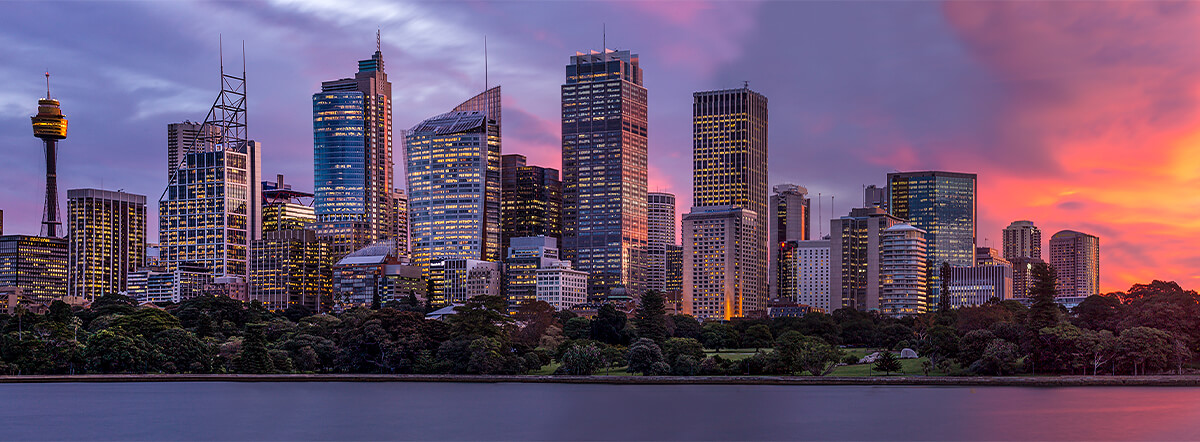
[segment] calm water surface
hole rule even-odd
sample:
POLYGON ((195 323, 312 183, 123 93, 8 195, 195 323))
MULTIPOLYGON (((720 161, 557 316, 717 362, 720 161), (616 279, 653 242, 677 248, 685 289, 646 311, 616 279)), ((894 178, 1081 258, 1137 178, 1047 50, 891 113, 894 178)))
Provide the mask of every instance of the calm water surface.
POLYGON ((1056 388, 986 387, 634 385, 398 383, 270 383, 146 383, 0 384, 0 440, 361 440, 398 439, 505 440, 715 440, 1200 440, 1200 389, 1164 387, 1088 387, 1056 388))

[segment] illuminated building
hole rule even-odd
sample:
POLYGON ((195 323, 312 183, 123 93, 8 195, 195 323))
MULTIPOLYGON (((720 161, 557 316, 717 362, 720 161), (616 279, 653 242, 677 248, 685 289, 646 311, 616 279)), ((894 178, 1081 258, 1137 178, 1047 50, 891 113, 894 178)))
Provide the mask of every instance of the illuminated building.
POLYGON ((765 96, 745 88, 693 93, 693 177, 694 207, 730 206, 748 209, 759 217, 754 236, 750 240, 757 258, 745 264, 752 266, 751 271, 760 272, 760 276, 754 279, 755 286, 745 288, 745 296, 760 298, 752 302, 762 307, 764 313, 770 294, 768 233, 770 216, 767 177, 768 137, 768 101, 765 96))
POLYGON ((1049 241, 1050 257, 1050 265, 1055 270, 1057 278, 1056 297, 1069 298, 1075 297, 1080 298, 1093 295, 1099 295, 1100 285, 1100 277, 1099 264, 1100 257, 1099 240, 1097 236, 1070 230, 1063 230, 1053 235, 1049 241))
POLYGON ((251 242, 251 253, 249 287, 249 300, 262 302, 268 310, 279 311, 295 306, 302 306, 315 313, 328 312, 332 305, 332 267, 333 263, 328 241, 318 237, 315 232, 301 229, 290 229, 265 232, 262 239, 251 242))
POLYGON ((497 262, 468 259, 450 259, 431 265, 439 270, 430 272, 437 277, 431 280, 435 288, 436 295, 430 300, 434 306, 450 304, 463 304, 466 300, 478 296, 501 296, 501 264, 497 262))
POLYGON ((880 266, 881 284, 879 303, 879 311, 884 314, 895 317, 927 313, 927 295, 928 289, 925 232, 908 224, 901 223, 885 229, 881 237, 881 262, 880 266))
POLYGON ((575 268, 589 273, 589 294, 601 297, 614 295, 638 297, 643 289, 647 240, 647 94, 638 55, 604 48, 603 52, 575 53, 566 67, 566 81, 561 87, 563 190, 563 232, 562 247, 564 259, 572 261, 575 268))
POLYGON ((1045 261, 1039 258, 1028 258, 1018 257, 1011 260, 1013 276, 1013 297, 1019 299, 1028 297, 1029 291, 1033 284, 1032 275, 1032 269, 1035 264, 1045 264, 1045 261))
POLYGON ((338 261, 333 267, 333 298, 335 311, 342 311, 355 307, 370 307, 377 296, 381 305, 394 301, 403 303, 414 297, 420 302, 425 302, 428 298, 426 292, 427 286, 425 280, 421 275, 421 269, 404 263, 396 252, 394 241, 387 239, 353 252, 338 261))
POLYGON ((842 308, 852 308, 862 311, 871 311, 880 309, 881 267, 881 236, 886 229, 904 221, 885 212, 881 208, 853 208, 849 215, 831 221, 830 248, 830 278, 831 310, 842 308))
POLYGON ((395 211, 393 235, 392 236, 396 242, 396 252, 401 255, 409 256, 409 226, 408 203, 408 197, 403 189, 393 189, 393 207, 395 211))
POLYGON ((773 192, 769 199, 770 224, 768 231, 768 242, 770 253, 768 264, 769 294, 772 299, 792 299, 797 292, 796 281, 787 261, 791 252, 788 243, 810 240, 810 211, 811 201, 807 196, 808 192, 806 188, 793 184, 774 185, 773 192))
POLYGON ((369 236, 369 224, 364 221, 353 221, 319 222, 305 224, 305 229, 314 231, 321 238, 330 242, 331 255, 335 258, 340 258, 362 248, 367 247, 371 244, 369 236))
POLYGON ((186 121, 177 123, 170 123, 167 128, 168 172, 168 181, 175 174, 185 155, 189 152, 196 150, 197 144, 203 139, 216 134, 219 130, 214 126, 205 126, 199 122, 186 121), (201 131, 206 131, 208 135, 202 135, 201 131))
MULTIPOLYGON (((1006 300, 1013 299, 1013 267, 1006 263, 980 264, 971 267, 951 266, 948 284, 950 293, 949 306, 953 308, 982 305, 992 299, 1006 300)), ((929 305, 930 310, 936 309, 936 305, 929 305)))
POLYGON ((990 247, 976 247, 974 265, 1011 265, 1010 262, 1001 256, 1001 251, 990 247))
POLYGON ((562 187, 557 169, 527 165, 524 155, 510 154, 501 156, 501 184, 502 190, 501 205, 501 224, 502 250, 508 250, 510 238, 544 236, 555 239, 555 248, 562 235, 562 187))
POLYGON ((794 288, 792 292, 781 292, 778 299, 782 301, 792 301, 815 308, 821 311, 829 312, 831 306, 830 285, 830 270, 831 240, 820 240, 790 241, 788 244, 794 257, 794 265, 780 268, 795 273, 792 278, 794 288))
MULTIPOLYGON (((443 260, 466 259, 500 261, 500 142, 499 126, 482 111, 453 111, 425 120, 406 132, 405 140, 409 205, 411 258, 413 263, 428 271, 429 266, 443 260)), ((499 93, 498 87, 486 93, 499 93)))
POLYGON ((570 261, 559 261, 555 260, 547 268, 536 269, 536 300, 546 302, 552 306, 557 311, 562 311, 587 302, 588 278, 588 273, 572 269, 570 261))
POLYGON ((263 199, 262 216, 262 232, 293 229, 302 229, 307 225, 316 221, 315 212, 311 205, 313 194, 293 190, 291 184, 284 184, 284 176, 279 174, 276 181, 262 181, 261 186, 263 199), (305 203, 305 198, 309 199, 309 203, 305 203))
POLYGON ((753 294, 763 275, 756 246, 759 227, 758 215, 747 209, 729 206, 709 206, 705 207, 693 207, 691 212, 683 216, 683 304, 692 306, 692 314, 701 321, 714 320, 726 320, 766 312, 766 298, 753 294))
POLYGON ((126 295, 132 297, 140 303, 179 303, 205 294, 205 287, 213 282, 214 277, 206 267, 188 263, 180 263, 175 270, 168 270, 164 267, 151 267, 139 269, 128 274, 126 295))
POLYGON ((66 138, 67 134, 68 121, 62 114, 59 101, 51 98, 49 84, 49 73, 46 73, 47 91, 46 98, 38 100, 38 114, 30 118, 35 136, 43 141, 46 173, 45 202, 41 232, 41 236, 54 238, 59 237, 60 215, 59 210, 57 186, 57 142, 66 138))
POLYGON ((392 109, 391 86, 385 71, 381 52, 378 47, 372 58, 358 62, 358 71, 354 77, 323 82, 319 93, 313 94, 314 174, 315 213, 319 222, 338 225, 315 229, 321 231, 339 231, 343 233, 328 238, 334 242, 334 250, 349 251, 394 235, 394 199, 392 109), (356 233, 344 233, 347 228, 364 229, 356 233), (340 243, 365 238, 365 242, 340 243))
POLYGON ((683 245, 673 244, 666 247, 666 277, 665 292, 676 292, 682 290, 683 268, 683 245))
POLYGON ((23 235, 0 236, 0 286, 8 286, 19 287, 27 298, 38 300, 50 300, 65 297, 67 293, 67 278, 68 247, 66 239, 23 235))
POLYGON ((668 279, 668 247, 676 245, 676 200, 675 195, 669 193, 653 192, 648 194, 647 204, 648 220, 648 244, 647 249, 645 285, 647 290, 656 290, 661 293, 667 291, 668 279))
POLYGON ((194 263, 208 269, 215 277, 223 276, 247 279, 249 242, 261 237, 261 143, 247 139, 245 71, 240 78, 225 72, 221 65, 221 90, 202 126, 216 129, 200 129, 198 139, 183 156, 159 203, 159 239, 162 261, 171 272, 183 263, 194 263))
POLYGON ((1010 260, 1017 258, 1029 258, 1042 259, 1041 238, 1041 231, 1030 221, 1023 220, 1013 222, 1003 230, 1003 248, 1004 258, 1010 260))
POLYGON ((971 266, 974 262, 977 229, 977 176, 973 174, 933 171, 888 173, 889 210, 891 214, 926 232, 926 246, 931 268, 929 282, 929 305, 937 305, 940 288, 940 269, 943 262, 955 266, 971 266))
POLYGON ((93 189, 70 189, 68 193, 67 227, 68 249, 68 295, 93 300, 105 294, 125 292, 128 273, 145 266, 146 236, 146 196, 116 191, 93 189))

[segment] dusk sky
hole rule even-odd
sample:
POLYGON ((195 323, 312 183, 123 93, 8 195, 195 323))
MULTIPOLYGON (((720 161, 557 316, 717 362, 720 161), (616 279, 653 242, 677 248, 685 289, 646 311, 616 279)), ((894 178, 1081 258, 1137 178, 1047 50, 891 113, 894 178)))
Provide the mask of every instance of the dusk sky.
MULTIPOLYGON (((224 37, 226 70, 241 71, 240 42, 246 42, 249 136, 263 143, 263 177, 282 173, 299 190, 312 191, 312 96, 323 80, 349 77, 374 50, 377 28, 393 92, 396 133, 448 109, 484 89, 483 37, 488 39, 490 83, 503 86, 504 104, 503 152, 527 154, 532 164, 560 167, 560 91, 565 65, 576 51, 600 50, 606 25, 608 48, 640 53, 650 99, 650 189, 677 193, 682 214, 691 203, 691 92, 749 85, 770 99, 770 184, 793 182, 825 196, 821 221, 861 205, 863 184, 883 185, 887 171, 944 170, 979 174, 979 244, 999 247, 1003 226, 1027 218, 1041 227, 1045 241, 1058 230, 1073 229, 1100 236, 1102 291, 1126 290, 1132 283, 1164 278, 1195 289, 1200 271, 1200 158, 1200 3, 1118 2, 537 2, 423 2, 281 0, 262 2, 3 2, 0 11, 0 196, 6 234, 37 234, 41 220, 44 174, 40 141, 32 136, 29 119, 44 92, 43 71, 50 70, 53 93, 70 122, 68 138, 60 147, 59 189, 64 209, 67 188, 102 187, 147 195, 152 239, 157 239, 157 200, 166 186, 166 125, 184 120, 202 121, 218 90, 218 41, 224 37)), ((397 181, 403 187, 402 145, 396 140, 397 181)), ((828 234, 827 221, 812 228, 828 234)))

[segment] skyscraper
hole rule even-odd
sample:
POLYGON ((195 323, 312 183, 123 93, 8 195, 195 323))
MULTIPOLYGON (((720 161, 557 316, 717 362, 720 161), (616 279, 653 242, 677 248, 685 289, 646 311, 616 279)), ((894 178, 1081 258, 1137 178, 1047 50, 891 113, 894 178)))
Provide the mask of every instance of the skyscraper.
POLYGON ((892 316, 906 316, 926 313, 928 306, 926 297, 927 293, 927 260, 925 244, 925 232, 910 225, 901 223, 885 229, 881 237, 881 276, 880 311, 884 314, 892 316))
POLYGON ((755 239, 760 229, 758 215, 748 209, 731 206, 692 207, 691 212, 683 217, 683 305, 691 305, 693 316, 701 320, 728 320, 734 318, 751 316, 757 313, 766 314, 766 298, 749 293, 758 287, 763 274, 755 239))
POLYGON ((831 240, 819 240, 795 241, 789 243, 795 246, 792 251, 795 257, 794 261, 795 265, 780 270, 794 272, 794 292, 782 292, 777 299, 791 301, 809 306, 826 312, 831 312, 831 302, 837 302, 836 308, 840 308, 840 299, 831 299, 831 286, 830 282, 831 272, 831 240))
POLYGON ((281 311, 296 306, 302 306, 315 313, 328 312, 332 306, 332 269, 333 263, 328 241, 317 236, 315 232, 301 229, 285 229, 265 232, 262 239, 251 242, 251 259, 250 263, 249 296, 252 301, 261 301, 268 310, 281 311))
MULTIPOLYGON (((500 130, 495 121, 481 111, 451 111, 425 120, 406 132, 405 140, 412 262, 428 274, 430 266, 444 260, 465 259, 500 261, 500 165, 501 147, 500 130)), ((496 87, 482 94, 500 93, 496 87)))
POLYGON ((668 264, 667 251, 669 246, 676 244, 676 199, 674 194, 659 192, 648 193, 648 236, 646 282, 646 289, 663 292, 667 289, 668 281, 668 264))
POLYGON ((880 188, 874 185, 868 185, 864 187, 864 196, 863 207, 866 208, 876 207, 887 211, 889 207, 888 200, 887 201, 888 196, 886 188, 880 188))
POLYGON ((391 84, 387 79, 381 52, 378 47, 372 58, 358 62, 358 71, 354 77, 323 82, 319 93, 313 95, 314 165, 315 212, 320 223, 334 223, 339 227, 317 227, 318 232, 331 232, 348 229, 360 229, 364 231, 337 235, 331 239, 339 243, 358 240, 359 244, 337 244, 334 249, 343 251, 357 248, 363 242, 371 243, 394 234, 394 199, 392 111, 391 84))
POLYGON ((67 267, 68 255, 66 239, 24 235, 0 236, 0 287, 20 287, 25 296, 37 300, 51 300, 63 297, 67 294, 67 267))
POLYGON ((262 220, 264 233, 279 230, 302 229, 307 225, 316 221, 315 212, 310 203, 314 194, 293 190, 291 184, 284 184, 284 176, 280 173, 275 181, 262 181, 261 186, 263 197, 262 220), (304 200, 308 198, 308 204, 304 200))
POLYGON ((93 300, 106 294, 115 294, 125 291, 128 273, 145 266, 147 216, 145 196, 117 191, 93 189, 70 189, 68 193, 67 227, 68 249, 68 295, 93 300))
POLYGON ((396 254, 405 256, 409 256, 409 227, 408 198, 407 193, 402 189, 394 189, 393 194, 393 204, 395 212, 393 219, 394 223, 394 231, 393 236, 396 242, 396 254))
POLYGON ((1041 232, 1032 221, 1023 220, 1013 222, 1003 230, 1003 250, 1004 258, 1008 260, 1012 260, 1016 258, 1031 258, 1042 259, 1041 240, 1041 232))
POLYGON ((507 252, 511 238, 523 237, 544 236, 555 239, 555 249, 562 236, 562 188, 558 169, 527 165, 525 156, 517 154, 509 154, 501 156, 501 184, 502 190, 501 205, 501 226, 502 248, 507 252))
POLYGON ((168 124, 167 133, 167 179, 171 180, 185 155, 194 150, 197 143, 206 136, 211 136, 218 130, 215 126, 205 126, 200 122, 187 121, 168 124), (201 134, 202 130, 207 131, 206 135, 201 134))
POLYGON ((960 266, 973 266, 977 233, 977 223, 976 174, 971 174, 935 171, 888 173, 889 210, 891 214, 905 220, 914 227, 927 232, 926 240, 931 276, 928 282, 930 290, 929 305, 937 305, 940 290, 939 275, 942 262, 960 266))
POLYGON ((638 56, 629 51, 603 51, 575 54, 566 67, 566 81, 561 88, 563 187, 564 210, 562 247, 565 260, 572 260, 576 269, 589 272, 589 295, 625 294, 639 296, 643 289, 647 235, 647 95, 638 56))
POLYGON ((47 91, 46 98, 38 100, 38 114, 31 118, 34 135, 43 141, 46 176, 45 201, 41 234, 46 237, 55 238, 59 237, 60 218, 57 188, 57 142, 66 138, 68 122, 59 108, 59 101, 51 98, 49 84, 49 73, 46 73, 47 91))
MULTIPOLYGON (((731 206, 747 209, 757 216, 756 230, 750 239, 756 258, 749 264, 757 271, 769 274, 768 257, 769 223, 767 171, 768 145, 768 101, 766 97, 747 88, 693 93, 693 193, 696 207, 731 206)), ((758 298, 754 302, 765 310, 770 288, 769 278, 762 278, 761 274, 754 280, 755 286, 746 288, 745 295, 758 298)))
POLYGON ((215 129, 200 129, 199 138, 182 157, 178 168, 159 202, 159 209, 161 261, 173 272, 183 263, 201 265, 215 276, 241 278, 243 284, 248 276, 247 262, 250 242, 261 237, 261 144, 247 138, 245 72, 239 77, 225 72, 221 66, 222 90, 202 125, 215 129))
POLYGON ((768 231, 768 246, 770 251, 768 273, 770 293, 771 299, 788 298, 796 293, 795 279, 790 277, 793 273, 785 268, 784 260, 789 242, 810 241, 810 211, 811 201, 807 196, 808 192, 806 188, 792 184, 775 185, 769 200, 770 224, 768 231))
POLYGON ((830 282, 831 309, 852 308, 862 311, 876 310, 880 308, 880 291, 882 280, 881 268, 882 258, 881 248, 883 231, 904 221, 885 212, 881 208, 853 208, 849 215, 831 221, 830 282))
POLYGON ((1054 234, 1049 241, 1050 257, 1050 264, 1056 272, 1057 278, 1056 288, 1058 297, 1085 297, 1099 294, 1100 286, 1100 275, 1099 266, 1100 254, 1098 237, 1078 231, 1066 230, 1054 234))

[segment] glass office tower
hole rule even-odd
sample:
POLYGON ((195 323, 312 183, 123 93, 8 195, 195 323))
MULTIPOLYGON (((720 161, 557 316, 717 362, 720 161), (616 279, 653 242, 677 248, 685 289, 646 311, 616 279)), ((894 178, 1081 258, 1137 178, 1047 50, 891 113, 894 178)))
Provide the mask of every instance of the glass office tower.
POLYGON ((407 181, 409 196, 411 262, 428 274, 430 265, 448 260, 465 259, 500 261, 500 171, 501 143, 498 125, 482 111, 454 111, 424 120, 407 132, 405 138, 407 181))
POLYGON ((501 157, 502 205, 501 216, 502 250, 507 252, 511 238, 541 236, 554 238, 556 250, 562 235, 562 188, 558 169, 527 165, 525 155, 509 154, 501 157))
POLYGON ((109 293, 119 293, 127 290, 126 280, 129 273, 145 266, 146 254, 146 197, 142 195, 98 189, 70 189, 68 193, 67 229, 68 247, 68 295, 92 300, 109 293))
POLYGON ((940 268, 942 263, 947 262, 953 266, 974 266, 977 225, 977 176, 973 174, 933 171, 888 173, 889 210, 891 214, 926 232, 927 251, 930 276, 928 283, 930 295, 928 301, 929 305, 938 305, 940 290, 940 268))
POLYGON ((566 82, 561 88, 563 187, 563 235, 562 248, 564 259, 572 261, 576 269, 589 273, 589 294, 593 296, 626 295, 639 297, 643 287, 647 234, 647 91, 644 86, 638 55, 625 51, 606 50, 602 52, 576 53, 566 67, 566 82))

